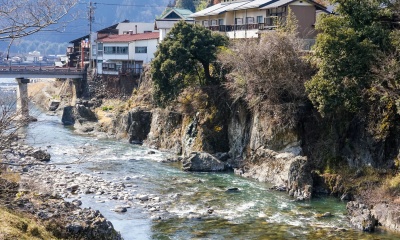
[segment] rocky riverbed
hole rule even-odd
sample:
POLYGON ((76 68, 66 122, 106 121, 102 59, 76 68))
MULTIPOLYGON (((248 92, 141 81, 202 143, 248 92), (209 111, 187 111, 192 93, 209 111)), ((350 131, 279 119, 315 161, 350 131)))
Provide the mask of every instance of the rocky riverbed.
POLYGON ((106 219, 98 210, 94 210, 90 208, 80 208, 81 201, 77 200, 69 202, 62 199, 68 195, 62 193, 68 189, 58 189, 56 188, 65 185, 59 183, 55 174, 63 179, 67 179, 75 175, 61 170, 57 170, 57 166, 42 163, 50 160, 50 155, 45 151, 25 145, 20 145, 14 142, 10 147, 2 150, 2 163, 9 166, 9 169, 13 172, 21 174, 21 179, 19 183, 13 183, 0 178, 1 185, 6 189, 8 194, 3 193, 1 196, 1 204, 11 210, 16 211, 31 216, 39 221, 49 231, 53 233, 55 237, 61 238, 86 239, 110 239, 115 240, 122 239, 121 235, 115 230, 111 222, 106 219))
MULTIPOLYGON (((48 208, 28 209, 36 213, 41 219, 46 220, 59 216, 53 212, 61 212, 57 208, 64 199, 69 200, 63 204, 71 208, 75 217, 71 219, 71 224, 67 225, 67 229, 75 233, 79 233, 88 227, 88 221, 97 224, 97 218, 104 218, 99 211, 95 211, 91 209, 80 209, 82 202, 80 199, 84 196, 95 199, 97 204, 107 203, 113 205, 111 210, 115 212, 122 213, 129 211, 130 208, 142 208, 144 212, 147 212, 152 220, 167 219, 177 217, 176 213, 171 213, 167 209, 172 203, 179 198, 183 194, 172 194, 165 196, 141 193, 138 186, 134 181, 143 177, 143 176, 134 175, 115 178, 110 181, 102 177, 109 174, 100 171, 96 171, 91 174, 87 174, 79 172, 73 170, 76 163, 68 164, 55 164, 50 161, 50 156, 46 150, 31 147, 27 145, 14 143, 11 147, 2 150, 3 162, 9 164, 10 169, 21 174, 20 192, 34 192, 46 199, 59 199, 46 207, 48 208), (89 217, 84 220, 84 216, 89 217)), ((214 210, 209 206, 199 213, 189 212, 185 213, 180 217, 199 218, 206 218, 212 214, 214 210)), ((110 230, 114 230, 111 223, 103 219, 102 222, 107 225, 110 230)), ((175 182, 171 185, 189 183, 186 181, 180 181, 175 178, 175 182)), ((148 154, 154 154, 150 150, 148 154)))

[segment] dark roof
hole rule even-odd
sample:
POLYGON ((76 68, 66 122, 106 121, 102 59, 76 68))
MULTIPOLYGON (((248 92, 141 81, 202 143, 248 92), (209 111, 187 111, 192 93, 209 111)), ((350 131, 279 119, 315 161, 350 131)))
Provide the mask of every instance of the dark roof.
POLYGON ((85 35, 85 36, 75 39, 69 42, 70 43, 74 43, 81 42, 81 41, 89 38, 89 35, 85 35))

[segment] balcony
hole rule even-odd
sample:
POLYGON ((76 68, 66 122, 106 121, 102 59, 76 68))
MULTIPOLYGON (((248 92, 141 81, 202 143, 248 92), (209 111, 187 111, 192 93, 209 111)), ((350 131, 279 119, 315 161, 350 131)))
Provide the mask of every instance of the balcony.
POLYGON ((277 27, 275 23, 271 17, 267 21, 267 17, 264 23, 258 23, 239 25, 225 25, 213 26, 205 27, 212 31, 227 32, 235 31, 254 30, 273 30, 277 27))

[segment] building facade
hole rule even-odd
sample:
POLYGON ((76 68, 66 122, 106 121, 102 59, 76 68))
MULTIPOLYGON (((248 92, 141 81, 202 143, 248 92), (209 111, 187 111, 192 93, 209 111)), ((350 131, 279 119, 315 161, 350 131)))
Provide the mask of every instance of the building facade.
POLYGON ((189 16, 195 19, 195 24, 199 24, 213 31, 216 31, 226 35, 230 38, 257 38, 263 32, 276 29, 278 21, 284 23, 289 12, 289 8, 292 11, 298 22, 298 31, 301 38, 310 39, 315 38, 316 34, 314 27, 317 14, 327 11, 325 7, 311 0, 222 0, 224 1, 189 16))
POLYGON ((96 43, 97 51, 96 55, 97 65, 97 74, 103 74, 116 75, 132 73, 135 74, 140 74, 143 68, 143 64, 149 63, 153 59, 159 40, 159 32, 148 32, 146 33, 115 35, 111 35, 97 40, 96 43))

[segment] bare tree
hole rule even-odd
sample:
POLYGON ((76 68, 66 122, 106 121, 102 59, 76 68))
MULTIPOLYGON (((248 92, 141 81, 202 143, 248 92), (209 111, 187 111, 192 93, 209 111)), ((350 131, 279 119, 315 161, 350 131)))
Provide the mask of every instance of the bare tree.
POLYGON ((78 3, 78 0, 0 0, 0 40, 9 39, 16 39, 30 35, 44 29, 52 25, 58 24, 65 20, 65 18, 78 3))
POLYGON ((14 40, 42 31, 57 31, 65 27, 65 24, 76 18, 71 13, 72 9, 78 4, 79 0, 0 0, 0 40, 9 40, 8 52, 14 40), (72 18, 67 19, 68 16, 72 18), (54 28, 50 28, 52 25, 54 28))
POLYGON ((303 42, 295 36, 295 34, 280 32, 265 33, 260 39, 249 39, 233 42, 229 50, 225 51, 219 55, 219 60, 230 72, 227 76, 226 86, 234 100, 243 99, 251 109, 256 108, 262 105, 272 105, 294 103, 303 101, 306 96, 304 87, 304 83, 311 75, 311 68, 304 59, 302 51, 303 42))

